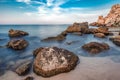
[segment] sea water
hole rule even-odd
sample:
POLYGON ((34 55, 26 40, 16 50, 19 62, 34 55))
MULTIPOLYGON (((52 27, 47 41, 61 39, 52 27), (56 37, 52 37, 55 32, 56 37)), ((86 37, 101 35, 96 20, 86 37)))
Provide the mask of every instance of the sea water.
POLYGON ((112 43, 109 39, 110 38, 99 38, 95 37, 91 34, 83 34, 81 37, 80 35, 68 34, 65 40, 61 41, 40 41, 48 37, 55 36, 59 34, 66 29, 69 25, 1 25, 0 28, 0 46, 5 46, 11 38, 8 36, 8 32, 10 29, 21 30, 28 32, 30 34, 27 36, 23 37, 21 37, 25 39, 29 42, 29 46, 26 49, 18 51, 14 50, 4 47, 0 47, 0 80, 21 80, 25 78, 26 76, 30 75, 34 77, 35 79, 36 80, 78 80, 120 80, 120 47, 117 46, 112 43), (73 52, 77 55, 79 56, 80 62, 75 69, 67 73, 63 73, 49 78, 44 78, 40 76, 37 76, 32 70, 28 75, 24 76, 19 76, 13 71, 12 70, 13 66, 25 61, 34 59, 33 54, 33 50, 40 47, 53 47, 51 46, 55 46, 57 47, 66 49, 73 52), (101 52, 101 53, 93 55, 85 51, 81 48, 81 46, 90 42, 104 42, 108 44, 109 44, 110 48, 109 50, 101 52), (75 42, 70 45, 66 44, 69 43, 71 43, 69 42, 75 42))

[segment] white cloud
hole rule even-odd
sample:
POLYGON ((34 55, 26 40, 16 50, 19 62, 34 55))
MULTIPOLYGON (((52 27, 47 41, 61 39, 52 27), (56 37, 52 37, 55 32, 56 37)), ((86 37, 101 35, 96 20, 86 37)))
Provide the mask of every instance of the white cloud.
POLYGON ((15 0, 18 2, 23 2, 27 4, 28 4, 32 1, 30 0, 15 0))

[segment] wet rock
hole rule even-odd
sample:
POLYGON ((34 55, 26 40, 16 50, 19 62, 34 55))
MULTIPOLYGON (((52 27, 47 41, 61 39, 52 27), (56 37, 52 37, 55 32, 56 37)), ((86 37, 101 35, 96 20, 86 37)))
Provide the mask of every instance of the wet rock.
POLYGON ((31 66, 31 62, 25 62, 27 63, 22 63, 24 64, 19 65, 15 71, 18 75, 22 76, 27 74, 28 73, 29 73, 31 66))
POLYGON ((15 39, 17 40, 12 40, 8 42, 7 47, 10 48, 17 50, 21 50, 26 48, 28 46, 28 42, 26 40, 22 39, 15 39))
POLYGON ((102 33, 95 33, 94 36, 96 37, 103 38, 107 37, 102 33))
POLYGON ((82 48, 90 53, 95 54, 96 54, 109 49, 109 45, 105 43, 92 42, 91 42, 89 43, 88 43, 82 46, 82 48))
POLYGON ((45 48, 41 47, 33 51, 33 55, 36 57, 39 52, 41 52, 41 50, 45 48))
POLYGON ((25 80, 33 80, 35 79, 31 76, 29 76, 24 79, 25 80))
POLYGON ((53 41, 51 40, 61 41, 65 39, 66 39, 67 33, 65 30, 64 32, 63 32, 60 34, 54 37, 48 37, 48 38, 41 40, 44 41, 53 41))
POLYGON ((33 68, 33 69, 35 73, 44 77, 49 77, 60 73, 67 72, 72 71, 70 70, 74 69, 77 64, 79 58, 74 54, 71 52, 67 50, 61 48, 53 47, 44 47, 43 49, 38 52, 36 57, 34 61, 33 68))
POLYGON ((19 37, 28 35, 28 33, 23 31, 10 29, 9 32, 9 36, 12 37, 19 37))
POLYGON ((115 45, 120 46, 120 36, 114 36, 109 39, 115 44, 115 45))
POLYGON ((71 42, 66 42, 67 45, 70 45, 78 42, 80 41, 69 41, 71 42))
POLYGON ((85 22, 81 23, 75 23, 67 28, 66 31, 66 32, 70 33, 77 32, 85 33, 88 28, 88 22, 85 22))

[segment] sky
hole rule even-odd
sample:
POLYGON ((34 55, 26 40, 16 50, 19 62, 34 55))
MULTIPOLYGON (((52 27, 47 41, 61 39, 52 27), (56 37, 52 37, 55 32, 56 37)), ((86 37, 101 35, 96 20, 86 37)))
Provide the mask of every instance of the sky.
POLYGON ((0 0, 0 24, 71 24, 75 22, 83 22, 87 21, 88 22, 93 22, 97 20, 98 16, 102 15, 105 16, 107 15, 110 10, 112 6, 112 5, 116 4, 120 4, 120 0, 0 0))

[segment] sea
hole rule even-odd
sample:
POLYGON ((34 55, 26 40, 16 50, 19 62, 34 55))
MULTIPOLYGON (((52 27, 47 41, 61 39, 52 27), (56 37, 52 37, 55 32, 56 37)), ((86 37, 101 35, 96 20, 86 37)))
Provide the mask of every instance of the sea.
POLYGON ((83 34, 82 36, 74 34, 68 34, 65 40, 61 41, 41 41, 44 39, 48 37, 51 37, 56 36, 66 29, 69 25, 0 25, 0 80, 22 80, 26 77, 29 76, 33 76, 34 78, 34 80, 120 80, 120 47, 119 47, 115 45, 109 40, 109 36, 105 38, 99 38, 95 37, 91 34, 83 34), (45 78, 37 75, 31 70, 29 74, 25 76, 18 76, 13 70, 14 66, 15 66, 22 62, 29 60, 34 60, 33 53, 34 50, 40 47, 52 47, 54 46, 66 49, 72 52, 78 56, 79 58, 79 62, 75 69, 67 73, 64 73, 53 76, 54 77, 45 78), (26 49, 22 50, 15 50, 8 48, 5 47, 5 46, 11 39, 8 35, 8 33, 10 29, 21 30, 28 32, 30 34, 27 36, 21 37, 19 38, 23 38, 29 42, 29 46, 26 49), (88 43, 91 42, 103 42, 109 44, 110 48, 109 50, 101 52, 102 53, 96 54, 91 54, 85 51, 81 48, 84 44, 88 43), (67 43, 71 43, 70 45, 67 43))

